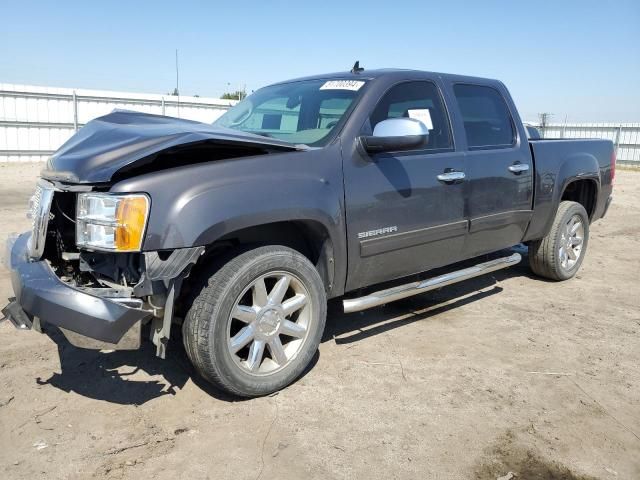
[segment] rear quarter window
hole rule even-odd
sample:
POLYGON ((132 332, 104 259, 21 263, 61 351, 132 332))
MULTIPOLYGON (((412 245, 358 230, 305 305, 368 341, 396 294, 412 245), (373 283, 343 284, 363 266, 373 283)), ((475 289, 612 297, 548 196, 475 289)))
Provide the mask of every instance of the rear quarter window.
POLYGON ((491 87, 465 84, 456 84, 453 89, 461 112, 469 149, 488 148, 505 148, 513 145, 515 140, 515 133, 512 118, 506 103, 499 91, 491 87))

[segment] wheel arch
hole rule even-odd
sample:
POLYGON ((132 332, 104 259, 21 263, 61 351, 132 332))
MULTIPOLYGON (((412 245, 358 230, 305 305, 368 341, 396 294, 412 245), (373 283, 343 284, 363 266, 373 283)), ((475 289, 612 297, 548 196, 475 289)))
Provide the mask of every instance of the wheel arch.
POLYGON ((598 196, 599 184, 595 178, 579 178, 577 179, 573 179, 565 184, 560 197, 560 201, 568 200, 576 202, 582 205, 586 210, 590 220, 592 219, 595 212, 598 196))
POLYGON ((239 252, 260 246, 273 245, 281 245, 294 249, 306 257, 316 268, 323 282, 328 297, 336 296, 341 294, 339 282, 336 282, 335 253, 335 245, 328 227, 318 220, 308 219, 277 221, 245 226, 231 231, 220 237, 207 245, 204 253, 199 259, 187 283, 194 281, 202 275, 203 271, 210 273, 211 268, 226 262, 239 252))
POLYGON ((550 230, 556 213, 562 200, 572 200, 582 204, 587 211, 590 221, 594 217, 601 185, 599 164, 595 156, 588 153, 581 153, 571 154, 560 160, 555 159, 549 152, 543 151, 540 159, 536 159, 536 179, 533 209, 534 213, 523 242, 534 241, 545 237, 550 230))

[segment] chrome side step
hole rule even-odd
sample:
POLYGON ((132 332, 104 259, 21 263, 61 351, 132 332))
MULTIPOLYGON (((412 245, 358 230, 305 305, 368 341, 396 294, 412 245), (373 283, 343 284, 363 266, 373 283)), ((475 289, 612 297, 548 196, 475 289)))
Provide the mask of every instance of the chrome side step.
POLYGON ((521 260, 521 254, 515 253, 509 256, 493 260, 460 270, 442 275, 426 280, 411 283, 375 292, 369 295, 357 298, 343 300, 343 307, 345 313, 357 312, 430 291, 455 283, 518 264, 521 260))

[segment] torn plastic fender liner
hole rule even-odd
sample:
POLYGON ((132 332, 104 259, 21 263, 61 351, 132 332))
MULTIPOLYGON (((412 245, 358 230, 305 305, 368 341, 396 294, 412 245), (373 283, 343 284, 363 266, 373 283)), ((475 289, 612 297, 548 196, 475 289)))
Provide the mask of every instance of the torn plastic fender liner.
POLYGON ((219 127, 208 124, 176 118, 130 111, 116 110, 109 114, 90 121, 56 151, 48 160, 46 169, 41 173, 44 178, 72 183, 97 183, 110 181, 116 172, 141 160, 170 148, 202 142, 216 143, 226 145, 260 148, 277 151, 289 151, 304 150, 309 147, 289 143, 241 131, 219 127))
MULTIPOLYGON (((190 268, 194 265, 205 250, 204 246, 176 249, 171 252, 167 258, 163 259, 160 253, 156 251, 143 252, 143 272, 140 282, 133 287, 133 294, 135 297, 160 296, 166 295, 169 290, 172 283, 182 279, 188 275, 190 268)), ((166 302, 163 301, 155 305, 158 306, 162 305, 166 302)))
POLYGON ((166 359, 166 349, 170 335, 171 326, 173 319, 175 300, 179 294, 182 285, 182 281, 188 274, 191 268, 206 249, 203 245, 189 248, 177 249, 171 252, 168 258, 163 260, 157 251, 144 252, 145 266, 145 280, 133 290, 140 294, 144 290, 148 288, 155 290, 154 285, 161 281, 165 295, 163 317, 153 317, 150 335, 152 341, 156 347, 156 356, 166 359))
POLYGON ((167 259, 162 260, 157 252, 153 251, 144 253, 146 267, 145 271, 149 279, 153 281, 158 280, 167 281, 176 277, 182 273, 189 266, 196 263, 197 259, 205 250, 205 246, 197 246, 199 247, 185 248, 173 250, 167 259))

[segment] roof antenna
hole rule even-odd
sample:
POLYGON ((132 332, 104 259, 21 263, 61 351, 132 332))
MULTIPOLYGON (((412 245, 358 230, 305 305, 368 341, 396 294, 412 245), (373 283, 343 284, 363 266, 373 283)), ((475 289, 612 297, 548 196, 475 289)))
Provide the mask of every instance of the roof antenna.
POLYGON ((363 71, 364 71, 364 68, 359 66, 359 61, 356 61, 353 66, 351 70, 351 73, 358 74, 363 71))

